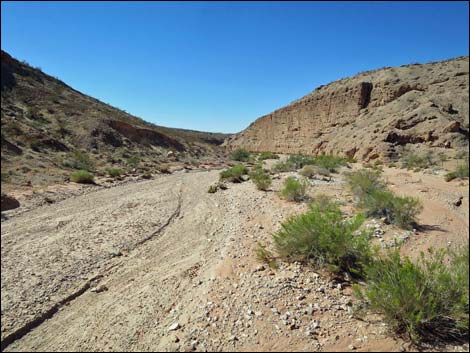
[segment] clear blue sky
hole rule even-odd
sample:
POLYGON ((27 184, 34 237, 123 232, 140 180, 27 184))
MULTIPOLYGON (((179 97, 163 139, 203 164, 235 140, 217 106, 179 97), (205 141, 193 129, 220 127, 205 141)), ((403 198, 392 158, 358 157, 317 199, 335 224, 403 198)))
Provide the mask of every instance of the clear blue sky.
POLYGON ((409 63, 434 61, 468 54, 469 28, 468 2, 355 2, 254 2, 185 2, 181 3, 143 2, 2 2, 1 29, 2 48, 18 59, 27 61, 81 91, 159 125, 210 131, 239 132, 255 119, 309 93, 319 85, 366 70, 409 63))

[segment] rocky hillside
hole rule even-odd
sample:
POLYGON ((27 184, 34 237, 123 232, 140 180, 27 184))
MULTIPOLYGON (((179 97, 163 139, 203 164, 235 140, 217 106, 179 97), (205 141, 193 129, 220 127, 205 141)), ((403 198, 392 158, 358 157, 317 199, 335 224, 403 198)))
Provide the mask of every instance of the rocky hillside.
POLYGON ((282 153, 299 153, 315 155, 323 153, 334 154, 344 154, 360 160, 381 159, 385 161, 399 159, 405 150, 446 154, 450 157, 468 148, 469 126, 469 56, 434 63, 405 65, 400 67, 388 67, 359 74, 351 78, 342 79, 318 88, 311 93, 287 106, 259 118, 242 132, 229 138, 225 143, 229 149, 243 147, 251 151, 270 151, 282 153))
POLYGON ((99 171, 111 166, 124 168, 130 166, 143 168, 151 171, 153 167, 168 162, 194 163, 203 158, 213 158, 222 152, 219 146, 228 135, 161 127, 146 122, 125 112, 79 92, 62 82, 23 62, 17 60, 2 50, 1 57, 1 123, 2 181, 7 179, 12 182, 21 183, 39 182, 47 180, 61 180, 70 174, 70 166, 78 163, 72 159, 77 157, 99 171))

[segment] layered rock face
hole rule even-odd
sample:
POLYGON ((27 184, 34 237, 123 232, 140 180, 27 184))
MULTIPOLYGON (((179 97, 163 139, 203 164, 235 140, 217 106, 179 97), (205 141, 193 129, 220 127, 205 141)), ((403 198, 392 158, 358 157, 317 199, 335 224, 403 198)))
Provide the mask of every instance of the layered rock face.
POLYGON ((379 158, 386 160, 397 158, 404 149, 423 151, 438 150, 449 154, 468 148, 469 110, 469 56, 427 64, 415 64, 369 71, 319 87, 310 94, 284 107, 258 119, 243 131, 226 140, 225 144, 229 150, 242 147, 254 152, 269 151, 281 153, 299 153, 313 155, 325 153, 329 154, 346 155, 362 160, 367 160, 379 158))

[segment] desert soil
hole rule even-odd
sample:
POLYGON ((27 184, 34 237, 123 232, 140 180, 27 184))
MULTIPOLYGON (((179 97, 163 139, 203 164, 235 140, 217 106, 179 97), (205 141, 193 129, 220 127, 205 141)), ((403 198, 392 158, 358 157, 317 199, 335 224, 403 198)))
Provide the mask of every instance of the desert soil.
MULTIPOLYGON (((252 183, 230 184, 228 189, 209 194, 207 188, 217 181, 219 172, 214 170, 189 172, 181 171, 148 180, 97 190, 22 212, 8 211, 1 227, 1 328, 2 348, 7 351, 159 351, 249 350, 328 351, 349 350, 368 351, 396 351, 417 349, 402 339, 393 337, 379 317, 372 315, 359 319, 351 312, 355 299, 348 283, 304 265, 283 263, 275 270, 257 261, 254 252, 258 240, 269 245, 271 236, 288 216, 307 210, 307 204, 288 203, 276 194, 288 172, 275 179, 271 192, 258 191, 252 183)), ((420 228, 413 232, 406 232, 377 221, 367 221, 380 231, 374 240, 386 246, 395 239, 404 239, 403 252, 413 257, 430 247, 456 246, 468 242, 468 181, 445 182, 442 176, 385 168, 384 175, 397 194, 418 196, 425 206, 419 218, 420 228)), ((347 214, 354 211, 352 199, 339 173, 330 182, 315 180, 308 192, 313 196, 323 193, 344 201, 343 209, 347 214)), ((426 347, 436 350, 468 350, 468 346, 426 347)))

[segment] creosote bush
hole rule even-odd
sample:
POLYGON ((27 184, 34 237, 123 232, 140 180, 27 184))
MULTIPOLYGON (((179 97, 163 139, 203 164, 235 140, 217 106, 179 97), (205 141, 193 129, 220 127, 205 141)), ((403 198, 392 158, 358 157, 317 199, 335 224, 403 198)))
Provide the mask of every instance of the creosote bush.
POLYGON ((242 176, 248 174, 248 168, 242 165, 237 165, 221 172, 220 175, 220 180, 226 180, 231 182, 238 183, 243 181, 242 176))
POLYGON ((416 216, 422 211, 422 206, 420 202, 417 198, 409 197, 401 197, 396 195, 387 189, 384 182, 380 176, 380 172, 371 170, 364 169, 355 172, 347 173, 346 178, 350 188, 356 197, 358 206, 364 210, 367 216, 378 217, 385 217, 387 222, 398 226, 404 229, 411 229, 415 224, 416 216))
POLYGON ((86 153, 82 152, 79 150, 74 150, 73 152, 67 153, 67 154, 63 163, 64 166, 66 167, 80 170, 93 171, 94 167, 94 164, 92 160, 86 153))
POLYGON ((258 156, 258 160, 260 161, 270 159, 279 159, 279 156, 277 154, 267 151, 269 152, 260 152, 262 153, 258 156))
POLYGON ((277 269, 279 266, 277 262, 275 257, 272 252, 268 250, 264 244, 258 243, 256 248, 255 250, 255 254, 258 261, 267 263, 270 268, 277 269))
POLYGON ((299 180, 293 177, 289 177, 285 179, 282 190, 280 192, 281 197, 289 201, 293 201, 300 202, 306 198, 306 192, 308 183, 305 179, 299 180))
POLYGON ((299 174, 307 178, 311 178, 315 176, 316 172, 316 168, 314 166, 310 165, 304 165, 301 170, 300 168, 299 174))
POLYGON ((358 231, 364 220, 363 215, 358 215, 350 219, 345 219, 338 206, 332 202, 325 202, 321 204, 314 203, 309 206, 309 210, 305 213, 291 218, 282 224, 282 229, 273 235, 275 248, 280 257, 293 261, 312 261, 318 265, 328 266, 334 272, 347 272, 358 277, 362 277, 362 268, 371 256, 371 250, 368 242, 369 234, 365 231, 358 231))
POLYGON ((401 160, 402 168, 410 169, 415 170, 425 169, 436 164, 433 158, 431 153, 420 155, 413 153, 409 152, 404 155, 401 160))
POLYGON ((313 165, 327 170, 332 173, 337 172, 338 167, 344 166, 348 164, 348 160, 346 158, 330 155, 319 155, 314 157, 310 157, 302 155, 290 155, 286 162, 293 164, 295 169, 300 169, 307 165, 313 165))
POLYGON ((283 162, 282 161, 278 162, 272 166, 272 171, 275 172, 284 172, 295 171, 296 169, 295 165, 291 162, 287 161, 283 162))
POLYGON ((90 184, 94 184, 94 175, 85 170, 81 170, 71 174, 70 179, 73 182, 77 183, 90 184))
POLYGON ((456 179, 468 178, 469 176, 469 163, 467 159, 467 162, 458 166, 457 167, 455 171, 447 173, 445 176, 445 181, 450 181, 456 179))
POLYGON ((355 286, 356 295, 361 298, 368 308, 383 314, 385 319, 396 333, 408 335, 413 341, 429 337, 434 341, 438 338, 448 339, 453 338, 461 338, 468 335, 469 305, 469 250, 468 246, 457 251, 446 254, 444 250, 436 251, 430 251, 426 256, 422 253, 416 264, 406 257, 401 258, 398 249, 381 257, 375 256, 374 260, 367 263, 365 267, 365 278, 366 282, 363 288, 355 286), (447 266, 445 258, 447 254, 451 262, 447 266))
POLYGON ((246 162, 250 160, 251 158, 251 154, 246 150, 242 148, 239 148, 230 153, 229 158, 229 159, 237 161, 242 161, 246 162))
POLYGON ((109 176, 115 178, 120 176, 125 173, 124 172, 122 169, 118 168, 110 167, 112 168, 107 168, 106 172, 107 172, 109 176))
POLYGON ((259 163, 258 165, 253 168, 249 175, 251 179, 256 186, 258 190, 262 190, 265 191, 271 186, 272 182, 271 176, 269 174, 266 170, 265 171, 259 163))

